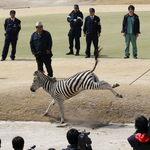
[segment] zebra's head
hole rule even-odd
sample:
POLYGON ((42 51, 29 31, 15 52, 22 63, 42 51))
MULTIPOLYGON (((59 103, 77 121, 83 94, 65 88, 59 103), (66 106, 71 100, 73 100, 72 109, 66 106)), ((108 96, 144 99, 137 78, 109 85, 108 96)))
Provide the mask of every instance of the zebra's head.
POLYGON ((30 88, 31 91, 34 92, 39 88, 42 87, 42 83, 40 79, 40 75, 43 73, 40 71, 35 71, 34 76, 33 82, 31 87, 30 88))

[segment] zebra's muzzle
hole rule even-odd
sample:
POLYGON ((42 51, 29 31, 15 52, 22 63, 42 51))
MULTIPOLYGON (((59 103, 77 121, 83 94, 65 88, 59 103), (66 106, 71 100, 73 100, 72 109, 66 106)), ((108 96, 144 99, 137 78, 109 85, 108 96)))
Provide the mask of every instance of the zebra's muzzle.
POLYGON ((30 90, 33 92, 35 92, 35 91, 31 86, 30 90))

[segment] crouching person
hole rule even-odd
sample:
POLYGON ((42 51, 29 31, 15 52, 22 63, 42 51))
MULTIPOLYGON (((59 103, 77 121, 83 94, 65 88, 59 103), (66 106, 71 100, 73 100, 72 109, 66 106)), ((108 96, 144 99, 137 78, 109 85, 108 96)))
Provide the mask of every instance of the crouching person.
POLYGON ((136 118, 135 123, 135 128, 137 129, 135 133, 128 138, 128 141, 131 146, 132 148, 133 146, 133 150, 150 150, 150 137, 148 135, 148 122, 147 118, 146 118, 143 116, 136 118))
POLYGON ((87 136, 91 133, 86 133, 85 131, 79 132, 75 129, 70 129, 67 133, 67 139, 70 145, 65 149, 61 149, 64 150, 92 150, 91 143, 92 143, 90 138, 87 136))
POLYGON ((12 146, 14 150, 23 150, 24 146, 24 139, 22 137, 18 136, 14 138, 13 138, 12 142, 12 146))

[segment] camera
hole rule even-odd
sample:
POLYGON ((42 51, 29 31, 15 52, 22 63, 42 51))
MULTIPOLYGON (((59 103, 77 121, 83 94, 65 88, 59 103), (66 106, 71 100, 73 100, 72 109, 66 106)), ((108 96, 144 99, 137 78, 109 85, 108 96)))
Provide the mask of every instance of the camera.
POLYGON ((92 145, 92 142, 90 138, 87 136, 91 133, 89 132, 86 133, 85 129, 84 131, 80 132, 78 138, 78 147, 77 145, 78 150, 92 150, 91 143, 92 145))
POLYGON ((33 146, 29 149, 26 150, 32 150, 36 148, 36 145, 33 146))

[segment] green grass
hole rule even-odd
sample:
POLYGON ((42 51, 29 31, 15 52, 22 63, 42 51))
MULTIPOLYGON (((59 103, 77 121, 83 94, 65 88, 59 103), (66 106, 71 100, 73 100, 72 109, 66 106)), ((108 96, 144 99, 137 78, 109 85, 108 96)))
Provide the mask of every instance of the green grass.
MULTIPOLYGON (((49 14, 51 15, 43 15, 23 17, 18 18, 22 21, 22 29, 19 35, 19 39, 17 47, 17 55, 15 55, 19 58, 31 58, 33 57, 30 50, 30 46, 29 43, 31 35, 35 30, 35 24, 38 20, 39 21, 43 22, 44 26, 44 29, 50 31, 53 41, 53 47, 52 49, 54 56, 52 57, 57 58, 77 58, 73 56, 66 56, 66 52, 70 51, 69 50, 68 39, 69 24, 65 18, 69 15, 67 14, 57 14, 53 15, 49 14)), ((108 58, 121 58, 124 56, 125 40, 121 33, 122 23, 123 17, 125 13, 126 12, 122 12, 118 13, 99 13, 95 14, 98 15, 101 19, 102 31, 101 36, 99 41, 99 45, 103 46, 103 50, 101 53, 101 57, 108 58)), ((141 28, 141 33, 142 33, 139 37, 137 42, 138 48, 138 54, 139 58, 149 58, 150 37, 149 32, 150 34, 149 20, 150 16, 150 12, 135 12, 140 16, 141 28)), ((4 42, 4 31, 3 26, 5 18, 1 18, 0 21, 1 26, 0 27, 0 55, 1 53, 3 48, 4 42)), ((85 55, 86 43, 85 39, 82 33, 81 42, 81 50, 79 58, 83 58, 85 55)), ((93 55, 93 46, 92 44, 91 51, 93 55)), ((84 14, 84 17, 88 15, 89 14, 84 14)))

